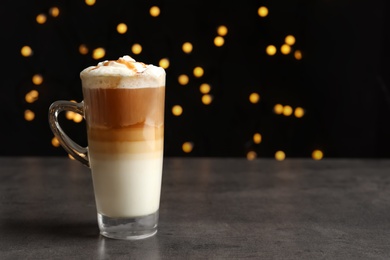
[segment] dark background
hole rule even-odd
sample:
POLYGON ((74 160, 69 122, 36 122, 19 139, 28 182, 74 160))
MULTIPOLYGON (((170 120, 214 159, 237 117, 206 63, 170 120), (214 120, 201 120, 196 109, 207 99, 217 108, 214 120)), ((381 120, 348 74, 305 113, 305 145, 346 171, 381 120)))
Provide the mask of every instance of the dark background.
MULTIPOLYGON (((390 131, 389 9, 388 1, 329 0, 225 1, 126 1, 97 0, 95 5, 89 6, 83 1, 7 1, 0 3, 1 49, 1 136, 0 155, 66 155, 64 150, 51 144, 53 136, 47 122, 47 109, 54 100, 82 100, 79 72, 84 68, 97 63, 92 57, 92 49, 104 47, 107 54, 101 60, 114 59, 127 53, 142 62, 157 64, 161 58, 169 58, 170 66, 167 72, 165 156, 231 156, 246 157, 249 151, 255 151, 258 157, 273 157, 276 151, 281 150, 289 157, 310 157, 314 149, 322 150, 325 157, 389 157, 390 131), (279 50, 286 36, 291 34, 297 38, 292 50, 302 50, 303 60, 296 60, 293 54, 283 55, 279 50), (302 118, 274 114, 273 108, 277 103, 306 109, 302 118), (202 83, 210 83, 213 102, 209 105, 202 104, 199 87, 202 83), (228 29, 223 47, 216 47, 213 43, 219 25, 225 25, 228 29), (25 96, 32 88, 39 91, 39 99, 32 104, 25 102, 25 96), (34 52, 31 57, 23 57, 19 52, 24 45, 30 46, 34 52), (30 79, 37 73, 44 77, 43 85, 35 86, 30 79), (201 78, 194 77, 191 70, 199 65, 206 71, 201 78), (268 56, 264 50, 271 44, 279 48, 275 56, 268 56), (256 104, 249 103, 249 96, 253 91, 260 94, 260 102, 256 104), (143 49, 140 55, 132 55, 131 46, 135 43, 141 44, 143 49), (176 79, 182 74, 189 75, 190 83, 184 87, 176 79), (190 54, 183 53, 182 46, 183 42, 191 42, 194 48, 190 54), (176 117, 170 110, 175 105, 183 106, 183 115, 176 117), (270 12, 264 19, 256 13, 260 6, 266 6, 270 12), (34 121, 26 121, 23 114, 27 108, 35 113, 34 121), (149 14, 150 6, 158 6, 162 12, 157 18, 149 14), (120 35, 115 28, 120 23, 127 23, 128 31, 120 35), (59 17, 52 17, 47 13, 53 5, 60 9, 59 17), (47 14, 47 22, 39 25, 35 19, 39 13, 47 14), (193 149, 189 154, 182 151, 183 142, 192 142, 193 149), (84 43, 89 49, 88 54, 82 56, 77 49, 84 43), (262 143, 253 143, 253 133, 262 134, 262 143)), ((62 126, 76 142, 87 145, 84 122, 78 124, 63 118, 62 126)))

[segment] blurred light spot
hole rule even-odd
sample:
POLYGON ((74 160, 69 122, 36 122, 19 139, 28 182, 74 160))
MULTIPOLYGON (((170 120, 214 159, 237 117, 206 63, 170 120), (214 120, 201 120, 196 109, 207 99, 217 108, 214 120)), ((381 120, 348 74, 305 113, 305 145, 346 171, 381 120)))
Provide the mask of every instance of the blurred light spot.
POLYGON ((290 45, 286 44, 283 44, 281 47, 281 53, 285 55, 289 54, 291 52, 291 48, 290 45))
POLYGON ((293 35, 289 35, 285 37, 285 43, 291 46, 292 45, 294 45, 296 40, 294 36, 293 35))
POLYGON ((283 105, 279 104, 276 104, 274 107, 274 111, 275 113, 280 115, 281 114, 283 113, 283 105))
POLYGON ((250 102, 254 104, 259 102, 260 98, 260 95, 257 93, 251 93, 249 97, 250 102))
POLYGON ((275 159, 279 161, 283 161, 284 160, 286 156, 284 152, 282 151, 277 151, 275 154, 275 159))
POLYGON ((85 44, 81 44, 79 47, 79 51, 82 55, 86 55, 88 52, 89 51, 85 44))
POLYGON ((72 155, 68 154, 68 156, 71 160, 75 160, 75 159, 72 155))
POLYGON ((74 120, 73 119, 76 113, 72 111, 66 111, 66 115, 65 113, 66 117, 66 119, 70 120, 74 120))
POLYGON ((37 90, 32 90, 26 94, 25 98, 26 102, 31 103, 35 102, 38 98, 39 94, 37 90))
POLYGON ((205 83, 204 83, 200 85, 200 92, 204 94, 206 94, 210 92, 211 88, 211 86, 209 84, 205 83))
POLYGON ((265 17, 267 16, 269 12, 267 7, 263 6, 261 6, 258 10, 258 15, 261 17, 265 17))
POLYGON ((220 36, 216 36, 218 37, 215 37, 214 42, 215 46, 220 47, 224 45, 224 38, 220 36))
POLYGON ((218 35, 223 36, 227 35, 228 31, 227 27, 223 25, 222 25, 218 27, 217 31, 218 35))
POLYGON ((260 133, 255 133, 253 136, 253 142, 257 144, 260 144, 262 140, 262 137, 260 133))
POLYGON ((159 62, 159 66, 165 69, 166 69, 168 68, 170 64, 169 59, 165 58, 161 59, 159 62))
POLYGON ((116 28, 118 33, 121 34, 123 34, 127 32, 127 25, 124 23, 120 23, 116 26, 118 27, 116 28))
POLYGON ((300 60, 302 59, 302 54, 300 50, 296 50, 294 53, 294 55, 295 59, 300 60))
POLYGON ((192 152, 193 148, 193 143, 191 142, 185 142, 184 144, 183 142, 182 149, 185 153, 189 153, 192 152))
POLYGON ((43 81, 43 79, 42 75, 38 74, 34 74, 36 75, 33 75, 32 80, 33 84, 37 85, 41 85, 43 81))
POLYGON ((141 53, 142 51, 142 46, 140 44, 136 43, 134 44, 133 45, 131 49, 133 53, 137 55, 141 53))
POLYGON ((323 159, 323 152, 320 150, 314 150, 312 153, 312 158, 315 160, 319 160, 323 159))
POLYGON ((194 76, 200 78, 198 77, 202 77, 204 73, 204 71, 202 67, 195 67, 193 71, 194 76))
POLYGON ((202 96, 202 103, 206 105, 212 104, 211 103, 213 99, 211 95, 207 94, 206 94, 202 96))
POLYGON ((149 11, 151 16, 154 17, 156 17, 160 15, 160 8, 157 6, 153 6, 149 9, 151 10, 149 11))
POLYGON ((39 14, 38 16, 37 14, 36 21, 36 22, 40 24, 44 24, 46 22, 47 18, 45 14, 39 14))
POLYGON ((183 74, 179 76, 178 79, 179 84, 183 85, 187 85, 189 83, 189 79, 187 75, 183 74))
POLYGON ((93 6, 95 4, 96 0, 85 0, 85 3, 90 6, 93 6))
POLYGON ((267 45, 266 52, 269 56, 272 56, 276 54, 277 50, 275 46, 273 45, 269 45, 268 47, 267 45))
POLYGON ((290 106, 287 105, 283 107, 283 115, 288 116, 290 116, 293 112, 293 110, 291 106, 290 106))
POLYGON ((32 55, 33 53, 32 49, 28 46, 24 46, 21 48, 21 52, 22 56, 27 57, 32 55))
POLYGON ((83 116, 77 113, 74 113, 73 120, 75 123, 79 123, 83 120, 83 116))
POLYGON ((53 7, 49 9, 49 14, 53 17, 58 17, 60 13, 60 11, 58 7, 53 7))
POLYGON ((180 116, 182 114, 183 110, 181 106, 180 105, 176 105, 172 107, 172 114, 176 116, 180 116))
POLYGON ((193 45, 189 42, 185 42, 182 46, 183 53, 184 52, 188 54, 191 53, 193 49, 193 45))
POLYGON ((95 49, 94 48, 92 55, 93 59, 97 60, 103 58, 105 55, 105 49, 100 47, 95 49))
POLYGON ((300 118, 302 118, 304 116, 305 112, 303 108, 299 107, 296 107, 294 113, 295 117, 300 118))
POLYGON ((34 120, 35 116, 35 113, 33 111, 29 110, 25 110, 24 115, 24 117, 26 121, 30 121, 34 120))
POLYGON ((254 151, 250 151, 248 152, 246 157, 248 158, 246 159, 250 161, 256 159, 257 155, 258 154, 254 151))
POLYGON ((78 102, 74 100, 70 100, 70 102, 75 103, 76 103, 78 102))
POLYGON ((60 145, 60 144, 59 140, 55 137, 53 137, 51 141, 51 144, 55 147, 59 147, 60 145))

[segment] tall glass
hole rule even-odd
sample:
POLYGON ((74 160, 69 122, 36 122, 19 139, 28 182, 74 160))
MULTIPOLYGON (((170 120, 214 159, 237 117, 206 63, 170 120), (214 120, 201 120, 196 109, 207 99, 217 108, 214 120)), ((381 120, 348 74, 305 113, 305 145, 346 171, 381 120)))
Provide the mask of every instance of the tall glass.
MULTIPOLYGON (((121 239, 142 239, 153 235, 157 232, 162 174, 163 158, 164 114, 165 82, 165 71, 157 80, 153 81, 142 79, 144 74, 140 73, 133 75, 116 75, 112 73, 93 73, 91 66, 89 71, 85 70, 81 73, 84 101, 80 103, 65 101, 57 101, 52 104, 49 110, 49 122, 54 134, 68 153, 91 169, 97 210, 98 223, 101 234, 107 237, 121 239), (61 128, 58 121, 58 114, 64 110, 78 113, 84 116, 87 125, 88 147, 81 147, 70 139, 61 128)), ((150 77, 150 73, 144 75, 150 77)))

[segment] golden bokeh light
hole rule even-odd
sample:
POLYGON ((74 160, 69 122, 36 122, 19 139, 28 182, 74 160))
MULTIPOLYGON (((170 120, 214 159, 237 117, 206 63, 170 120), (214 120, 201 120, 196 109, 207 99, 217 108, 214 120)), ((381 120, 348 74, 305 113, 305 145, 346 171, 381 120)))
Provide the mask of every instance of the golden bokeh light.
POLYGON ((279 114, 279 115, 283 113, 283 105, 279 104, 276 104, 274 107, 274 113, 279 114))
POLYGON ((22 56, 27 57, 31 56, 33 53, 33 52, 31 48, 32 47, 26 46, 24 46, 21 48, 21 52, 22 56))
POLYGON ((185 42, 182 46, 182 48, 183 52, 188 54, 192 52, 193 48, 193 45, 189 42, 185 42))
POLYGON ((127 25, 124 23, 120 23, 116 26, 118 27, 116 28, 118 33, 121 34, 125 34, 127 31, 127 25))
POLYGON ((296 50, 294 53, 294 55, 295 59, 300 60, 302 59, 302 54, 300 50, 296 50))
POLYGON ((74 120, 73 119, 76 113, 72 111, 66 111, 65 115, 66 117, 66 119, 70 120, 74 120))
POLYGON ((180 116, 182 114, 183 110, 181 106, 180 105, 176 105, 172 107, 172 114, 176 116, 180 116))
POLYGON ((267 7, 263 6, 262 5, 259 9, 258 7, 258 15, 261 17, 265 17, 267 16, 269 12, 267 7))
POLYGON ((90 6, 93 6, 96 2, 96 0, 85 0, 85 3, 90 6))
POLYGON ((160 15, 160 8, 157 6, 152 6, 149 11, 149 12, 152 17, 156 17, 160 15))
POLYGON ((291 46, 292 45, 294 45, 296 40, 294 36, 293 35, 289 35, 285 37, 285 43, 291 46))
POLYGON ((283 107, 283 115, 286 116, 290 116, 293 112, 293 110, 291 106, 287 105, 283 107))
POLYGON ((314 150, 312 153, 312 158, 315 160, 319 160, 323 159, 323 152, 320 150, 314 150))
POLYGON ((213 97, 211 95, 207 94, 206 94, 202 96, 202 102, 204 105, 208 105, 211 104, 211 103, 213 99, 213 97))
POLYGON ((167 69, 170 65, 169 59, 168 58, 164 58, 159 61, 159 66, 165 69, 167 69))
POLYGON ((249 97, 250 102, 254 104, 258 103, 260 99, 260 95, 257 93, 251 93, 249 97))
POLYGON ((214 38, 214 45, 218 47, 220 47, 224 45, 224 41, 225 42, 223 37, 222 36, 218 36, 214 38))
POLYGON ((39 94, 37 90, 32 90, 26 94, 25 97, 26 102, 31 103, 35 102, 38 98, 39 94))
POLYGON ((133 44, 131 49, 133 53, 133 54, 137 55, 141 53, 142 51, 142 46, 140 44, 136 43, 134 44, 133 44))
POLYGON ((33 111, 29 110, 25 110, 24 115, 24 117, 26 121, 30 121, 34 120, 35 116, 35 113, 33 111))
POLYGON ((302 118, 304 116, 305 112, 303 108, 299 107, 297 107, 296 109, 295 107, 294 113, 295 117, 300 118, 302 118))
POLYGON ((226 36, 228 32, 228 28, 226 26, 222 25, 218 27, 217 31, 218 35, 222 36, 226 36))
POLYGON ((58 7, 53 7, 49 9, 49 14, 53 17, 58 17, 60 13, 60 11, 58 7))
POLYGON ((203 68, 198 66, 199 67, 195 67, 193 71, 194 76, 198 78, 203 76, 204 72, 203 68))
POLYGON ((187 75, 183 74, 179 76, 178 79, 179 84, 183 85, 187 85, 189 82, 189 77, 187 75))
POLYGON ((80 54, 85 55, 87 54, 89 50, 88 49, 85 44, 81 44, 79 47, 79 50, 80 54))
POLYGON ((258 154, 254 151, 249 151, 246 156, 248 158, 246 159, 250 161, 256 159, 257 155, 258 154))
POLYGON ((290 45, 286 44, 284 44, 282 45, 280 50, 282 54, 286 55, 290 53, 291 51, 291 49, 290 45))
POLYGON ((184 142, 182 146, 181 145, 181 150, 182 148, 183 152, 188 153, 192 152, 192 150, 194 147, 194 143, 190 142, 184 142))
POLYGON ((285 153, 282 151, 277 151, 275 154, 275 159, 279 161, 283 161, 286 157, 285 153))
POLYGON ((192 142, 184 142, 182 145, 182 149, 185 153, 189 153, 192 152, 193 148, 193 146, 194 146, 192 142))
POLYGON ((33 74, 32 80, 33 84, 37 85, 41 85, 43 82, 43 78, 41 74, 35 74, 34 76, 33 74))
POLYGON ((69 159, 74 160, 76 159, 72 156, 73 155, 68 154, 69 159))
POLYGON ((253 136, 253 142, 256 144, 260 144, 262 140, 262 135, 259 133, 255 133, 253 136))
POLYGON ((75 123, 79 123, 83 120, 83 116, 81 114, 75 113, 74 112, 73 120, 75 123))
POLYGON ((103 58, 105 55, 105 49, 100 47, 95 49, 94 48, 92 55, 93 59, 97 60, 103 58))
POLYGON ((272 56, 276 54, 277 50, 275 46, 273 45, 269 45, 268 47, 267 45, 266 52, 269 56, 272 56))
POLYGON ((51 141, 51 144, 55 147, 59 147, 60 145, 60 144, 59 140, 55 137, 53 137, 51 141))
POLYGON ((211 86, 209 84, 205 83, 204 83, 200 85, 200 91, 202 94, 206 94, 210 92, 211 88, 211 86))
POLYGON ((38 24, 44 24, 46 22, 47 18, 45 14, 39 14, 38 16, 37 14, 36 21, 38 24))
POLYGON ((25 101, 28 103, 32 103, 37 99, 34 99, 28 92, 25 96, 25 101))

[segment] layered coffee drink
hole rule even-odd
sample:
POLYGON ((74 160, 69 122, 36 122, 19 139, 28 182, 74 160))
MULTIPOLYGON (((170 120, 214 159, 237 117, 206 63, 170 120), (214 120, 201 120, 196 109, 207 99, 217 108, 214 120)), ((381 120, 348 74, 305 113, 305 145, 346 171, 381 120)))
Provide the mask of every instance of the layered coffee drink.
POLYGON ((109 218, 135 218, 156 213, 159 208, 162 175, 163 153, 164 119, 165 73, 162 68, 137 62, 127 55, 117 60, 100 62, 97 66, 87 67, 81 73, 83 88, 85 119, 87 123, 89 159, 92 175, 98 213, 109 218))

